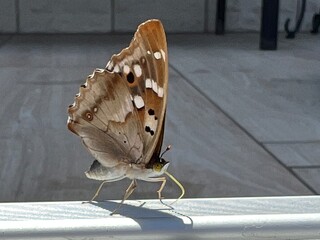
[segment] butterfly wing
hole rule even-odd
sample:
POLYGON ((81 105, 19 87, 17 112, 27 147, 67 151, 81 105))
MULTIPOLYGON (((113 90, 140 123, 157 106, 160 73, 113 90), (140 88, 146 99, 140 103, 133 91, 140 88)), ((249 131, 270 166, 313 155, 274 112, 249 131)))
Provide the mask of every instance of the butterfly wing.
POLYGON ((142 138, 140 131, 139 125, 134 115, 134 108, 131 99, 131 95, 122 78, 117 74, 102 70, 96 70, 92 75, 87 78, 86 84, 82 85, 73 105, 70 106, 68 110, 69 115, 68 124, 68 129, 81 137, 84 144, 95 158, 105 167, 113 167, 117 165, 122 161, 130 163, 133 159, 137 159, 141 158, 143 149, 142 138))
POLYGON ((162 134, 167 95, 168 76, 167 49, 165 35, 161 22, 157 20, 149 20, 139 26, 130 46, 111 58, 105 70, 97 70, 87 79, 86 84, 81 86, 79 94, 75 97, 75 103, 69 107, 68 128, 82 138, 84 144, 95 158, 105 167, 113 167, 122 162, 142 164, 148 163, 160 140, 162 144, 162 134))
POLYGON ((106 68, 111 71, 120 73, 124 78, 133 98, 136 112, 139 117, 141 125, 141 131, 143 138, 143 158, 138 162, 145 164, 149 162, 151 157, 158 146, 157 152, 161 150, 163 129, 167 98, 168 78, 168 59, 166 38, 162 23, 158 20, 149 20, 139 26, 129 47, 125 49, 116 55, 113 55, 106 68))

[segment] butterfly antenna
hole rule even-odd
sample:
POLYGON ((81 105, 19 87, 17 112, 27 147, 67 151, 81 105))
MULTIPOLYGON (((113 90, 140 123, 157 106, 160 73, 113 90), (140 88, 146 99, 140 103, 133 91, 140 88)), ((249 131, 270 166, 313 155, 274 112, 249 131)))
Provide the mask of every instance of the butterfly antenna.
POLYGON ((165 153, 171 149, 171 145, 168 145, 166 149, 160 156, 161 159, 162 157, 165 153))
POLYGON ((181 183, 174 177, 169 173, 170 172, 165 171, 165 174, 169 176, 171 180, 175 182, 179 187, 181 190, 181 194, 178 199, 177 199, 173 202, 169 205, 172 205, 182 198, 184 196, 185 192, 185 190, 181 183))

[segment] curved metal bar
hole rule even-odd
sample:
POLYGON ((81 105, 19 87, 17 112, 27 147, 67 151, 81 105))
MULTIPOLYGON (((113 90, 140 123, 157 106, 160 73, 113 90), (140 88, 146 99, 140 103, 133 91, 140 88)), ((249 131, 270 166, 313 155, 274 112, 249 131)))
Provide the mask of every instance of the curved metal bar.
POLYGON ((290 19, 288 18, 285 23, 285 30, 287 34, 286 38, 291 39, 295 38, 295 35, 299 30, 303 19, 306 6, 306 0, 302 0, 302 3, 300 12, 298 20, 295 27, 293 31, 290 31, 289 28, 290 19))
MULTIPOLYGON (((89 239, 95 240, 102 239, 117 239, 122 240, 145 239, 161 240, 174 239, 214 239, 218 240, 235 239, 272 239, 276 240, 293 239, 297 240, 306 239, 319 239, 320 219, 320 196, 303 196, 299 197, 265 197, 255 198, 251 197, 241 198, 182 199, 173 207, 166 207, 157 200, 126 201, 118 215, 111 216, 110 212, 116 207, 119 202, 111 201, 93 202, 89 204, 82 204, 82 202, 68 202, 0 203, 0 235, 2 240, 65 239, 72 239, 76 240, 89 239)), ((165 205, 173 200, 166 199, 165 205)))

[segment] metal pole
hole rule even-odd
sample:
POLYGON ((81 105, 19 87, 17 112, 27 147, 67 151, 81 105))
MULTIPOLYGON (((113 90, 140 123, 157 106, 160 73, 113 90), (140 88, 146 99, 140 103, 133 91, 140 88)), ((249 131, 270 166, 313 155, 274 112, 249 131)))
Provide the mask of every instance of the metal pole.
POLYGON ((277 48, 277 36, 278 26, 279 4, 279 0, 263 0, 262 5, 261 29, 260 32, 260 49, 265 50, 276 50, 277 48))
POLYGON ((221 35, 224 34, 225 30, 225 13, 226 1, 224 0, 217 0, 216 18, 216 27, 215 32, 217 35, 221 35))

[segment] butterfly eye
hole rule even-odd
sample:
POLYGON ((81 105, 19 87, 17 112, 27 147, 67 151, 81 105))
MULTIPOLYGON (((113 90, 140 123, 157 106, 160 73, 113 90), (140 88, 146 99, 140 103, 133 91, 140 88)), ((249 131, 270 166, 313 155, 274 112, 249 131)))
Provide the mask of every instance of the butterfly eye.
POLYGON ((160 172, 163 167, 163 164, 159 163, 155 163, 153 166, 153 170, 157 172, 160 172))

